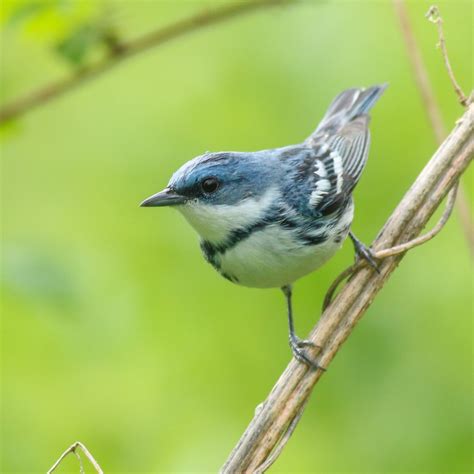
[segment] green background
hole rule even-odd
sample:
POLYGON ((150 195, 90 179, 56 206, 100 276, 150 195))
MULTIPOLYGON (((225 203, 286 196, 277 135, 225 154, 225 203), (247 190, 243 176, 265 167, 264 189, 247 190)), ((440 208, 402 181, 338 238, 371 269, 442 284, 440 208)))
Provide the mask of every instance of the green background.
MULTIPOLYGON (((371 157, 357 192, 354 231, 369 244, 437 146, 413 80, 391 1, 327 1, 264 9, 195 32, 128 60, 99 78, 2 128, 2 459, 1 472, 45 472, 64 449, 76 439, 85 443, 106 472, 216 472, 290 359, 284 301, 279 290, 252 290, 235 286, 220 277, 201 257, 196 234, 173 209, 139 209, 139 201, 164 187, 173 171, 187 160, 207 150, 256 150, 300 142, 313 130, 333 97, 345 88, 389 81, 390 87, 373 111, 371 157)), ((472 472, 472 266, 456 212, 437 239, 409 253, 316 387, 302 422, 271 472, 349 473, 472 472)), ((106 3, 61 1, 40 4, 46 8, 24 9, 35 2, 13 2, 3 1, 1 96, 2 104, 53 79, 72 73, 71 59, 59 55, 56 45, 90 20, 106 16, 123 38, 131 38, 221 2, 110 1, 106 3)), ((431 2, 417 1, 407 5, 448 131, 462 113, 446 75, 436 43, 436 28, 423 17, 431 2)), ((470 1, 440 2, 451 61, 461 84, 468 91, 473 82, 473 13, 470 1)), ((353 251, 348 241, 341 252, 319 271, 296 283, 295 304, 297 332, 303 336, 317 320, 324 293, 337 273, 352 261, 353 251)), ((77 459, 70 457, 59 472, 78 472, 77 459)), ((472 202, 472 174, 469 170, 463 184, 472 202)), ((103 51, 92 45, 85 61, 94 61, 103 51)))

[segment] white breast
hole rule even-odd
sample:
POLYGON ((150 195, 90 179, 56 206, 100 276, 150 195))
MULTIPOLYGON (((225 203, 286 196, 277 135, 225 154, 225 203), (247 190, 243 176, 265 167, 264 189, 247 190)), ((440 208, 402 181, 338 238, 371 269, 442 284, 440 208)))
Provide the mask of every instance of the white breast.
POLYGON ((333 228, 322 228, 318 232, 327 232, 329 237, 325 242, 314 246, 302 245, 301 241, 295 238, 294 230, 284 229, 277 225, 267 227, 261 231, 257 231, 220 257, 221 271, 235 278, 237 283, 245 286, 261 288, 281 287, 291 283, 321 267, 340 248, 348 233, 352 221, 354 208, 351 203, 333 228))
POLYGON ((280 287, 290 283, 318 268, 329 259, 340 246, 332 241, 328 241, 315 247, 309 246, 304 246, 294 238, 292 231, 284 230, 278 226, 271 226, 255 233, 222 255, 220 259, 222 272, 233 277, 237 283, 245 286, 263 288, 280 287))
MULTIPOLYGON (((317 245, 306 245, 297 237, 295 229, 282 227, 277 223, 263 226, 223 252, 217 252, 210 261, 220 273, 236 283, 250 287, 264 288, 279 287, 289 284, 322 266, 341 246, 348 233, 353 214, 353 206, 351 203, 336 223, 329 218, 326 226, 317 230, 319 235, 324 234, 328 236, 327 240, 317 245)), ((279 193, 277 189, 271 188, 259 199, 249 198, 236 205, 207 205, 200 202, 192 202, 178 208, 203 239, 218 247, 235 230, 248 228, 264 217, 272 205, 278 201, 279 193)))
POLYGON ((249 226, 263 217, 268 209, 274 202, 278 200, 279 194, 277 188, 271 188, 264 195, 257 199, 250 197, 235 205, 207 205, 198 201, 192 201, 182 206, 177 206, 177 208, 203 239, 213 242, 219 242, 224 240, 228 236, 231 231, 249 226))

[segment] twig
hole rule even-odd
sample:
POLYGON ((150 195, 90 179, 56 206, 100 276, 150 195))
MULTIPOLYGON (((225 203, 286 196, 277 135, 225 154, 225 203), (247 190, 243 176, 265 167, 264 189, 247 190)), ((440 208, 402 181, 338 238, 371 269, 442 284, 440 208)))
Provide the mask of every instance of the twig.
POLYGON ((289 440, 302 416, 309 400, 309 398, 307 398, 297 412, 294 417, 291 421, 280 439, 275 447, 268 457, 254 472, 254 474, 262 474, 266 472, 277 459, 283 449, 289 440))
POLYGON ((90 66, 82 68, 77 74, 55 81, 16 100, 0 109, 0 124, 12 119, 17 118, 35 108, 57 98, 92 79, 97 77, 112 68, 126 59, 176 38, 180 36, 221 21, 226 20, 262 7, 288 3, 295 0, 254 0, 243 2, 239 1, 231 4, 227 4, 212 10, 206 10, 142 36, 130 41, 121 42, 119 48, 112 54, 100 61, 90 66))
POLYGON ((55 463, 47 472, 47 474, 52 474, 53 472, 60 464, 67 455, 71 453, 74 453, 78 459, 80 464, 80 473, 84 474, 84 468, 82 463, 82 459, 77 451, 78 447, 82 451, 94 468, 98 474, 103 474, 102 469, 92 455, 85 446, 85 445, 78 441, 77 441, 64 451, 55 463))
MULTIPOLYGON (((374 258, 381 259, 407 252, 409 250, 425 243, 433 238, 440 232, 447 222, 452 213, 456 200, 457 191, 459 186, 458 182, 449 190, 446 207, 441 217, 432 230, 408 242, 394 246, 390 248, 381 250, 372 254, 374 258)), ((342 282, 353 274, 359 266, 367 265, 366 260, 360 259, 355 263, 344 270, 338 275, 329 288, 325 296, 323 304, 323 311, 331 304, 336 290, 342 282)))
MULTIPOLYGON (((437 143, 441 144, 446 135, 446 130, 443 123, 441 113, 434 94, 411 24, 405 4, 403 0, 394 0, 393 4, 400 23, 402 34, 406 45, 406 49, 412 68, 416 84, 426 110, 428 118, 432 126, 437 143)), ((474 224, 472 220, 469 203, 462 186, 459 186, 458 195, 457 205, 461 224, 472 256, 474 256, 474 224)), ((455 88, 456 93, 459 96, 456 86, 458 87, 448 57, 441 23, 438 22, 438 27, 439 41, 441 46, 441 51, 447 68, 448 74, 455 88)), ((431 7, 428 14, 434 9, 440 20, 439 11, 436 7, 431 7)))
POLYGON ((362 260, 359 260, 358 262, 348 267, 339 274, 333 282, 327 291, 324 299, 322 309, 324 313, 327 307, 331 304, 335 292, 341 283, 353 274, 357 268, 361 265, 362 260))
POLYGON ((457 192, 459 184, 457 181, 451 189, 448 194, 446 207, 441 217, 432 230, 408 242, 397 245, 390 248, 381 250, 374 253, 374 257, 377 259, 383 259, 392 256, 407 252, 409 250, 425 243, 435 237, 440 232, 447 222, 453 210, 456 200, 457 192))
MULTIPOLYGON (((470 105, 462 118, 425 167, 390 217, 374 242, 373 248, 375 253, 412 240, 420 233, 451 188, 456 184, 474 156, 474 105, 470 105)), ((285 439, 285 432, 290 426, 293 431, 296 425, 290 422, 296 418, 315 385, 322 376, 323 371, 310 369, 297 361, 292 360, 249 425, 222 468, 221 473, 251 473, 263 468, 268 459, 275 460, 271 453, 285 439)), ((379 263, 380 274, 362 265, 355 272, 323 314, 310 336, 310 340, 321 347, 316 357, 318 365, 327 367, 391 274, 406 254, 402 253, 384 259, 379 263)), ((311 354, 315 356, 316 350, 311 354)))
POLYGON ((443 21, 441 15, 440 17, 439 8, 433 4, 425 15, 428 20, 437 25, 438 32, 439 42, 438 44, 441 50, 447 72, 455 91, 458 96, 459 102, 464 106, 468 106, 468 99, 462 90, 457 81, 450 63, 449 57, 447 51, 443 28, 443 21))

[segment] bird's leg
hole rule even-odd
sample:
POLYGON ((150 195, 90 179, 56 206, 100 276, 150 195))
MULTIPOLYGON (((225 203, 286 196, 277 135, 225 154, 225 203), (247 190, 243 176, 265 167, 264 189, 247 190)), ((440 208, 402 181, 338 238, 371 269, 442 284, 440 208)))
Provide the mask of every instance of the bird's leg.
POLYGON ((286 298, 288 315, 289 333, 289 343, 293 354, 296 359, 311 367, 325 370, 314 361, 310 359, 303 349, 305 347, 317 347, 312 341, 301 339, 295 334, 293 317, 292 306, 292 289, 291 285, 286 285, 281 288, 286 298))
POLYGON ((378 266, 373 253, 371 249, 363 244, 353 233, 354 232, 350 231, 348 236, 351 238, 357 258, 361 258, 367 261, 368 264, 378 273, 380 273, 378 266))
POLYGON ((290 346, 295 346, 301 348, 307 346, 314 346, 313 342, 309 340, 303 340, 298 337, 295 333, 293 316, 292 305, 292 289, 291 285, 288 285, 281 288, 286 298, 287 304, 288 317, 289 331, 289 336, 290 346))

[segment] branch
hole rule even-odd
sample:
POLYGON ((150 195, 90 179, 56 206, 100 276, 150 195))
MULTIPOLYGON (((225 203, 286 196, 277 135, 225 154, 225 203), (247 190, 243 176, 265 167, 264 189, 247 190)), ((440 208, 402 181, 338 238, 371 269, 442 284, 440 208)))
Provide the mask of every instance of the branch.
POLYGON ((77 74, 55 81, 16 100, 0 109, 0 124, 20 116, 39 106, 47 103, 59 97, 90 80, 99 76, 126 59, 174 39, 180 36, 221 21, 264 7, 293 2, 293 0, 253 0, 251 1, 228 4, 212 10, 206 10, 142 36, 127 42, 121 42, 114 50, 114 54, 108 56, 101 61, 87 67, 82 68, 77 74))
POLYGON ((80 449, 90 462, 98 474, 104 474, 101 468, 97 462, 92 455, 85 446, 85 445, 78 441, 75 441, 69 448, 65 450, 55 463, 47 472, 47 474, 52 474, 61 463, 68 454, 73 453, 77 456, 80 464, 80 473, 84 474, 84 470, 81 457, 77 451, 77 449, 80 449))
MULTIPOLYGON (((406 6, 403 0, 394 0, 395 11, 398 16, 403 37, 406 45, 406 49, 412 68, 413 73, 418 91, 421 97, 436 139, 439 145, 443 141, 447 133, 443 123, 439 105, 438 105, 417 43, 406 8, 406 6)), ((431 7, 426 15, 429 19, 437 24, 438 28, 439 43, 448 74, 456 92, 462 104, 467 105, 468 99, 464 100, 465 96, 454 77, 448 56, 442 26, 442 21, 437 7, 431 7)), ((472 221, 469 203, 463 188, 459 186, 457 205, 461 223, 471 254, 474 255, 474 225, 472 221)))
MULTIPOLYGON (((458 180, 451 189, 448 194, 446 207, 440 219, 434 227, 429 232, 402 244, 396 245, 390 248, 381 250, 377 252, 372 252, 371 256, 375 259, 381 259, 400 254, 405 253, 409 250, 425 243, 433 238, 443 229, 452 213, 456 200, 457 192, 459 185, 458 180)), ((331 285, 326 294, 323 303, 323 312, 329 306, 333 299, 334 294, 339 286, 344 280, 352 275, 359 266, 367 265, 367 260, 358 258, 358 261, 341 272, 331 285)))
MULTIPOLYGON (((443 143, 423 170, 401 201, 380 232, 373 244, 373 250, 377 253, 412 240, 420 233, 444 198, 468 166, 474 155, 474 105, 470 105, 452 132, 443 143)), ((311 369, 293 359, 289 364, 256 414, 222 468, 221 473, 238 473, 263 472, 275 459, 282 447, 287 440, 287 430, 293 431, 303 408, 315 385, 324 373, 321 369, 311 369)), ((331 305, 325 311, 309 337, 319 348, 312 349, 312 355, 320 366, 327 367, 385 283, 405 255, 401 253, 382 260, 379 267, 380 273, 367 266, 357 268, 331 305)))

